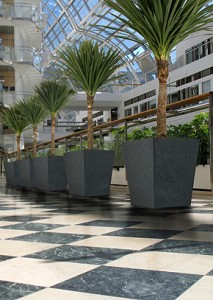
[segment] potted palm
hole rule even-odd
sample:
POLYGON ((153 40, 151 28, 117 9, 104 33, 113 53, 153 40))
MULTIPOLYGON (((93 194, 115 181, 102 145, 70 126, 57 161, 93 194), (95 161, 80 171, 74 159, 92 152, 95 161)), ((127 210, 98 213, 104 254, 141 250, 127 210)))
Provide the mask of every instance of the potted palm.
POLYGON ((41 190, 52 191, 67 190, 67 184, 64 160, 62 156, 54 156, 55 148, 55 136, 56 118, 59 111, 70 101, 72 97, 75 93, 66 83, 62 83, 54 81, 46 81, 48 80, 42 82, 35 87, 35 92, 37 96, 37 101, 51 116, 51 147, 50 156, 38 157, 34 159, 34 166, 36 182, 36 187, 41 190))
POLYGON ((20 161, 21 157, 21 149, 20 147, 21 135, 26 128, 28 127, 29 123, 26 118, 21 115, 19 111, 19 104, 15 104, 15 105, 8 107, 10 108, 6 108, 1 112, 3 119, 3 123, 8 126, 11 130, 13 130, 16 136, 17 152, 17 161, 11 162, 5 162, 5 168, 6 180, 8 184, 15 185, 20 185, 20 179, 19 174, 18 161, 20 161))
POLYGON ((121 24, 119 36, 131 40, 148 47, 154 55, 156 63, 159 86, 158 97, 157 120, 157 138, 152 138, 140 141, 135 141, 129 142, 124 145, 124 152, 130 196, 133 205, 151 207, 161 207, 184 206, 190 205, 196 161, 198 145, 198 141, 190 139, 172 139, 164 138, 167 136, 166 119, 167 91, 167 81, 169 74, 169 57, 172 49, 191 34, 203 30, 210 30, 210 24, 213 20, 212 14, 213 8, 213 4, 208 4, 209 1, 203 0, 148 0, 103 0, 114 11, 114 15, 121 24), (137 36, 128 33, 128 28, 137 33, 137 36))
MULTIPOLYGON (((38 97, 37 95, 33 95, 27 100, 23 100, 18 102, 18 109, 21 115, 26 119, 33 130, 33 158, 37 157, 36 156, 37 148, 37 129, 38 125, 42 122, 47 115, 47 113, 42 106, 37 103, 38 101, 38 97)), ((22 178, 21 182, 22 186, 29 188, 33 188, 36 186, 35 181, 35 177, 33 165, 33 159, 26 158, 28 159, 24 159, 19 162, 19 170, 22 175, 21 178, 22 178)))
POLYGON ((73 47, 69 46, 59 51, 59 63, 64 76, 70 80, 77 89, 85 92, 87 96, 88 124, 87 143, 87 149, 78 151, 74 151, 65 154, 66 167, 69 191, 71 194, 75 194, 83 196, 94 196, 107 195, 109 192, 111 180, 114 156, 114 151, 94 150, 93 145, 94 140, 93 135, 93 119, 92 115, 94 99, 97 92, 99 90, 108 83, 121 77, 114 75, 114 74, 117 69, 122 66, 123 62, 120 55, 119 51, 110 49, 100 49, 98 43, 91 40, 85 40, 78 46, 73 47))

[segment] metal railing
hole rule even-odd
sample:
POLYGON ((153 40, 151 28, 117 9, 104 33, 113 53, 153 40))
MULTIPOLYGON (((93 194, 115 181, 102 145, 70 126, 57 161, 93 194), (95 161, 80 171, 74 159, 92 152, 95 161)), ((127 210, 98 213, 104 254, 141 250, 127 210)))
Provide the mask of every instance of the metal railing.
MULTIPOLYGON (((100 144, 103 144, 103 134, 109 133, 112 129, 117 128, 124 126, 127 137, 128 128, 135 126, 152 122, 156 120, 156 115, 157 109, 155 108, 132 115, 124 118, 109 122, 93 127, 94 135, 100 138, 100 144)), ((168 118, 176 116, 179 114, 186 114, 190 112, 206 109, 209 107, 209 102, 203 101, 208 99, 212 101, 213 96, 213 92, 209 92, 211 93, 207 93, 183 100, 167 105, 167 116, 168 118)), ((77 141, 82 149, 83 140, 86 140, 87 134, 87 129, 84 129, 59 138, 55 139, 56 147, 64 145, 65 149, 65 153, 68 150, 69 146, 77 141)), ((40 150, 44 152, 50 148, 51 141, 47 141, 37 145, 37 150, 40 150)), ((21 150, 22 156, 27 158, 33 151, 33 147, 28 147, 21 150)), ((17 151, 12 152, 4 154, 1 159, 13 158, 14 160, 17 156, 17 151)))

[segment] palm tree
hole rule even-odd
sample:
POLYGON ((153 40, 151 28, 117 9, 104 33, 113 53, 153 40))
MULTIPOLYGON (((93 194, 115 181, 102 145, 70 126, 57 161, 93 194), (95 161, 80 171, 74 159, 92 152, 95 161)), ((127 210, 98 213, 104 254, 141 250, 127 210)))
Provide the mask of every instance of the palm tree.
POLYGON ((51 81, 45 80, 47 81, 42 81, 40 84, 35 87, 35 91, 38 96, 37 100, 40 105, 48 112, 51 114, 51 155, 54 155, 55 145, 55 133, 56 121, 56 117, 59 111, 71 100, 71 96, 75 95, 75 91, 69 87, 66 83, 60 83, 55 81, 51 81))
MULTIPOLYGON (((167 81, 169 73, 168 67, 169 57, 172 49, 191 34, 203 30, 210 30, 210 24, 213 20, 212 14, 213 10, 213 4, 210 4, 210 1, 202 0, 116 0, 103 0, 107 5, 115 11, 112 15, 121 23, 121 33, 118 33, 119 36, 147 46, 154 54, 157 67, 157 72, 159 83, 157 118, 157 137, 167 136, 166 123, 167 87, 167 81), (141 36, 134 36, 130 30, 135 32, 141 36)), ((116 30, 115 28, 109 27, 107 29, 116 30)))
POLYGON ((3 123, 6 125, 15 132, 16 136, 17 150, 17 158, 19 161, 21 157, 20 147, 20 143, 21 135, 26 128, 28 127, 29 123, 27 119, 22 115, 20 113, 19 108, 19 104, 15 104, 15 105, 5 109, 1 112, 3 119, 3 123))
POLYGON ((59 56, 59 63, 64 75, 65 76, 70 79, 74 86, 82 90, 86 93, 87 97, 88 121, 88 150, 93 149, 93 122, 92 113, 94 101, 94 98, 98 90, 106 84, 121 77, 120 76, 113 75, 117 69, 123 65, 123 62, 121 58, 119 50, 108 49, 110 50, 103 49, 105 48, 100 49, 98 43, 91 40, 86 40, 80 43, 79 47, 75 46, 74 47, 68 46, 64 49, 62 49, 58 52, 59 56))
POLYGON ((37 127, 47 115, 47 113, 42 106, 38 104, 38 97, 37 95, 33 95, 27 100, 23 100, 18 102, 18 108, 20 112, 27 120, 32 127, 33 129, 33 157, 36 157, 37 145, 37 127))

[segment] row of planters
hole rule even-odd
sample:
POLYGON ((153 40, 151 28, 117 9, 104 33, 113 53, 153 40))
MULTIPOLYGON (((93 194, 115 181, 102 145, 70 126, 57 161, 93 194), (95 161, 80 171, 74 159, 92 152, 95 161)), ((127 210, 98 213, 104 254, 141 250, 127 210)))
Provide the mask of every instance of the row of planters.
POLYGON ((107 50, 99 48, 98 44, 92 41, 86 40, 77 47, 69 47, 59 52, 59 65, 64 77, 72 81, 73 89, 66 83, 51 81, 44 81, 35 87, 35 93, 30 99, 23 101, 19 101, 14 106, 7 108, 3 111, 3 117, 4 123, 16 133, 17 147, 17 162, 5 162, 5 168, 7 183, 9 184, 48 191, 63 191, 68 189, 71 194, 83 196, 96 196, 109 194, 112 172, 114 157, 114 151, 103 151, 94 149, 92 112, 95 94, 104 85, 121 77, 114 74, 117 68, 122 67, 123 61, 118 50, 107 50), (55 155, 55 133, 56 119, 58 112, 75 96, 75 90, 85 91, 87 95, 88 121, 87 149, 65 153, 64 157, 55 155), (46 115, 51 115, 51 145, 50 156, 36 157, 37 127, 46 115), (33 128, 34 139, 33 158, 29 159, 20 160, 20 140, 22 132, 30 126, 33 128))
MULTIPOLYGON (((113 15, 120 26, 105 27, 101 29, 110 31, 110 35, 116 35, 134 42, 151 51, 155 59, 159 84, 157 118, 157 137, 125 143, 124 148, 124 156, 131 202, 133 205, 160 208, 158 207, 186 206, 190 205, 199 142, 195 139, 167 138, 166 114, 167 98, 167 82, 169 75, 169 59, 172 49, 190 35, 201 30, 209 30, 209 24, 213 21, 212 12, 213 4, 206 5, 207 1, 203 0, 198 1, 190 0, 170 0, 166 1, 158 0, 142 0, 138 1, 126 0, 103 0, 114 11, 113 15)), ((93 132, 92 111, 95 94, 102 87, 115 80, 119 77, 114 75, 116 70, 122 66, 123 62, 118 51, 99 49, 98 43, 93 43, 85 40, 79 47, 67 47, 59 52, 60 66, 64 76, 72 82, 74 88, 86 92, 87 96, 88 120, 88 150, 66 154, 64 159, 73 156, 75 162, 69 165, 72 174, 68 176, 68 185, 71 193, 90 195, 90 190, 96 189, 100 182, 103 187, 102 179, 107 177, 107 165, 106 158, 93 152, 93 132), (90 179, 88 190, 84 178, 90 179), (78 184, 76 177, 81 178, 78 184), (89 163, 85 162, 88 157, 89 163), (76 189, 72 186, 76 184, 76 189), (92 169, 88 170, 90 165, 92 169)), ((50 173, 56 173, 56 168, 52 168, 50 173)), ((41 175, 47 176, 49 171, 44 170, 46 174, 41 175)), ((91 194, 98 194, 98 190, 91 194)), ((51 98, 55 98, 53 92, 51 98)), ((105 190, 104 195, 109 192, 105 190)), ((45 94, 43 100, 47 98, 45 94)))

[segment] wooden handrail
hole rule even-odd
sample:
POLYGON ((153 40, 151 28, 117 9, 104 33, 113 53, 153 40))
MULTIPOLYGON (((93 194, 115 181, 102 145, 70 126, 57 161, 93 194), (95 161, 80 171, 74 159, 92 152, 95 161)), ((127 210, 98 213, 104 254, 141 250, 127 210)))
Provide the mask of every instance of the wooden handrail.
MULTIPOLYGON (((102 129, 111 128, 117 125, 122 124, 129 121, 133 121, 139 119, 144 118, 148 116, 153 115, 157 113, 157 108, 155 108, 129 116, 113 121, 107 122, 100 125, 94 126, 93 129, 94 132, 100 131, 102 129)), ((209 99, 213 92, 209 92, 211 93, 206 93, 189 98, 169 104, 166 106, 167 111, 174 110, 182 107, 185 106, 198 103, 200 101, 204 100, 209 99)), ((55 139, 55 143, 58 144, 59 142, 78 137, 80 138, 80 136, 87 134, 87 129, 86 129, 55 139)), ((44 147, 48 145, 50 145, 51 141, 47 141, 37 145, 37 149, 44 147)), ((3 155, 0 157, 9 156, 15 156, 17 152, 18 151, 14 151, 3 155)), ((34 147, 30 146, 20 151, 25 152, 32 151, 34 147)))

